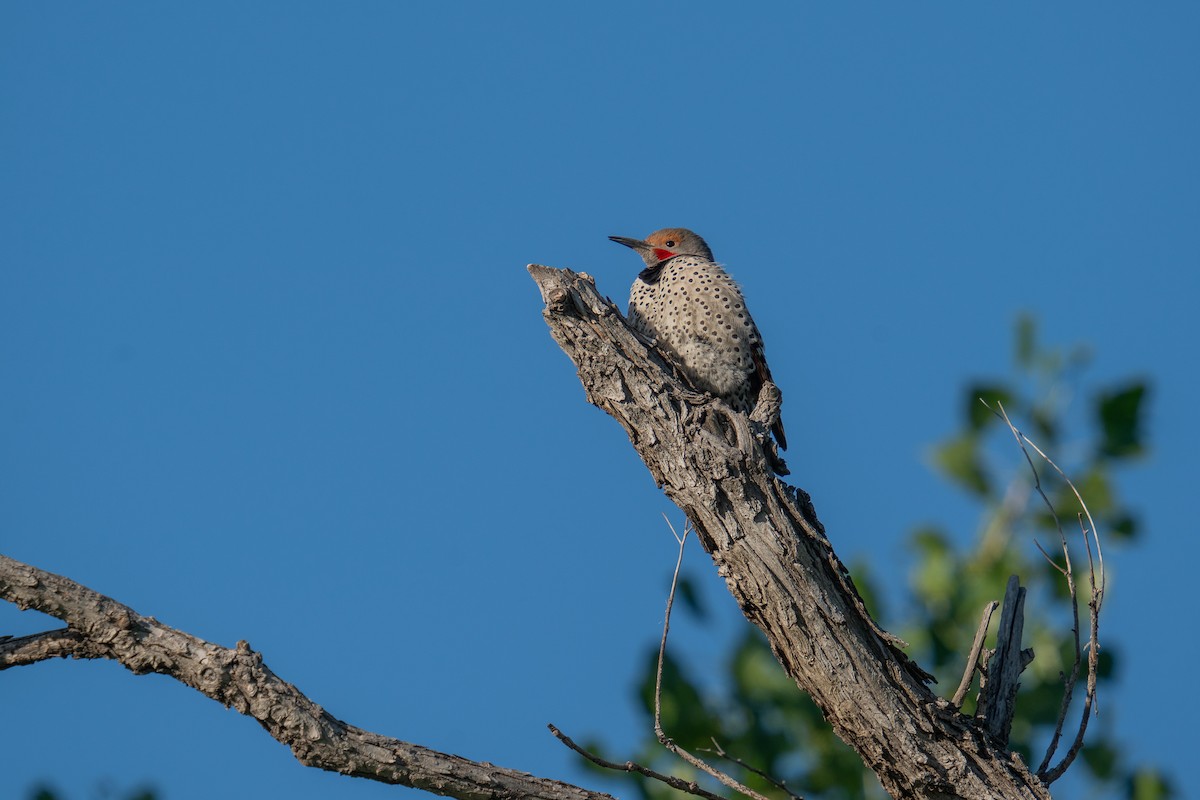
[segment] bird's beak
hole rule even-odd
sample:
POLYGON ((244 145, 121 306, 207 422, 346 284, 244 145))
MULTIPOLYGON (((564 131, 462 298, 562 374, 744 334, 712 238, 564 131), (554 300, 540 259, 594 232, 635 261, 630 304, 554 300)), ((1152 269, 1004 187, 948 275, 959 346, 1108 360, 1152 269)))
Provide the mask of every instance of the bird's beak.
POLYGON ((639 251, 647 251, 652 249, 651 245, 644 241, 622 236, 609 236, 610 240, 639 251))

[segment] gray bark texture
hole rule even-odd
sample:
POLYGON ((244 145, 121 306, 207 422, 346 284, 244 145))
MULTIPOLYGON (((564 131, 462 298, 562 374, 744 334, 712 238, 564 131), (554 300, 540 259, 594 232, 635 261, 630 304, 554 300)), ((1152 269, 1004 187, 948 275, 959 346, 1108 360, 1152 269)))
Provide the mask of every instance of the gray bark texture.
POLYGON ((0 637, 0 670, 32 664, 52 657, 105 658, 117 661, 136 674, 156 673, 171 676, 205 695, 254 719, 276 740, 288 746, 301 764, 386 783, 403 785, 465 800, 513 800, 532 797, 541 800, 614 800, 610 795, 482 762, 478 762, 365 731, 337 719, 271 671, 245 641, 231 650, 172 628, 70 580, 0 555, 0 597, 24 609, 32 608, 67 622, 70 627, 22 638, 0 637))
POLYGON ((1001 618, 997 635, 997 646, 988 661, 988 667, 981 684, 981 700, 977 715, 984 720, 984 725, 998 741, 1007 743, 1009 739, 1021 673, 1032 658, 1032 651, 1022 651, 1021 646, 1023 628, 1025 588, 1020 587, 1017 576, 1011 576, 1007 584, 1001 618))
POLYGON ((775 656, 800 688, 812 696, 837 735, 858 752, 889 794, 897 798, 1049 798, 1049 791, 1017 756, 979 724, 927 689, 927 676, 897 648, 901 643, 874 624, 844 567, 834 553, 806 493, 788 485, 774 475, 764 443, 770 414, 740 415, 720 401, 687 389, 663 357, 628 326, 618 309, 598 293, 590 276, 533 264, 528 268, 545 301, 544 317, 555 340, 576 366, 588 400, 616 419, 664 492, 691 520, 704 547, 746 617, 766 634, 775 656))

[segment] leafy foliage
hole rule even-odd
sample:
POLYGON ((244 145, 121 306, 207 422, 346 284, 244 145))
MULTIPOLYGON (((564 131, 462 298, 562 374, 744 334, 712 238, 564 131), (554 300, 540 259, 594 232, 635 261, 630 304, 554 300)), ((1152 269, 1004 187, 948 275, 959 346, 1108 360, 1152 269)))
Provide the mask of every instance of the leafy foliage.
MULTIPOLYGON (((1060 463, 1082 493, 1106 544, 1136 540, 1140 528, 1137 515, 1123 504, 1116 486, 1116 470, 1147 452, 1143 421, 1148 384, 1135 378, 1101 390, 1092 399, 1094 427, 1072 437, 1067 405, 1089 355, 1083 348, 1047 349, 1038 342, 1035 320, 1023 315, 1016 323, 1014 373, 1010 378, 970 381, 963 396, 961 429, 933 447, 929 459, 936 472, 969 494, 981 508, 979 530, 969 547, 937 523, 915 527, 909 538, 916 557, 906 601, 907 620, 890 620, 880 607, 867 566, 855 565, 855 581, 873 611, 912 644, 909 653, 936 677, 947 696, 957 687, 984 606, 1002 595, 1007 577, 1018 574, 1028 590, 1024 641, 1037 655, 1023 675, 1011 746, 1035 769, 1041 761, 1064 696, 1061 673, 1070 671, 1075 655, 1066 588, 1058 571, 1031 544, 1036 537, 1052 555, 1058 550, 1058 525, 1033 490, 1033 478, 1008 429, 991 410, 1001 406, 1047 454, 1070 454, 1060 463)), ((758 630, 749 626, 729 657, 725 695, 706 693, 669 654, 664 666, 663 725, 669 736, 763 794, 783 798, 787 792, 758 774, 711 752, 714 746, 785 783, 789 789, 805 796, 853 799, 887 797, 855 753, 834 736, 815 705, 782 671, 758 630)), ((1073 772, 1085 773, 1090 795, 1146 800, 1161 800, 1175 795, 1169 781, 1152 768, 1127 764, 1111 731, 1093 721, 1073 772)), ((1062 479, 1043 464, 1037 464, 1043 490, 1051 499, 1068 539, 1079 544, 1078 501, 1062 479)), ((714 787, 660 747, 651 733, 633 760, 714 787)), ((1101 688, 1111 680, 1121 656, 1111 640, 1102 636, 1098 676, 1101 688)), ((621 774, 648 800, 685 796, 645 777, 621 774)), ((652 716, 656 647, 648 655, 638 697, 652 716)), ((1065 752, 1078 716, 1082 679, 1057 757, 1065 752)), ((1074 558, 1082 604, 1086 602, 1086 561, 1077 554, 1074 558)), ((973 714, 976 700, 969 694, 962 711, 973 714)))

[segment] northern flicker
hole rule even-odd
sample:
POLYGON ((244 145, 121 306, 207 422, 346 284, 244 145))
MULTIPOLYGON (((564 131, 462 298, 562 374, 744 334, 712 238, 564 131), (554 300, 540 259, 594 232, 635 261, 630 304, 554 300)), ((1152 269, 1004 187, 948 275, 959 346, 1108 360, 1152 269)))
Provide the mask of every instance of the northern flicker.
MULTIPOLYGON (((632 285, 628 317, 634 328, 657 340, 659 347, 668 351, 679 363, 689 380, 698 388, 718 396, 736 410, 748 414, 754 409, 761 387, 772 378, 765 359, 762 338, 747 309, 740 288, 715 260, 706 242, 696 233, 679 227, 655 231, 644 240, 615 236, 608 238, 637 251, 647 265, 632 285)), ((781 420, 771 428, 780 449, 787 449, 781 420)))

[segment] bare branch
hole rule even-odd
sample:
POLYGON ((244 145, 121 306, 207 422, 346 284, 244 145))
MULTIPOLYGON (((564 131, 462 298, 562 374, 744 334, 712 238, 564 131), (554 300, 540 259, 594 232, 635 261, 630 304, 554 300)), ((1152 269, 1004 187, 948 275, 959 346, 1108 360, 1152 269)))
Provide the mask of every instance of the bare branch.
POLYGON ((98 643, 92 642, 78 632, 70 628, 62 628, 22 637, 0 637, 0 671, 12 667, 29 665, 54 658, 70 658, 89 659, 111 657, 109 649, 98 643))
POLYGON ((1106 581, 1102 551, 1097 527, 1081 494, 1075 485, 1067 476, 1064 471, 1033 442, 1021 434, 1022 440, 1035 450, 1041 458, 1055 470, 1071 490, 1079 503, 1082 510, 1082 517, 1086 517, 1087 523, 1086 527, 1080 522, 1090 562, 1092 558, 1091 547, 1093 542, 1096 550, 1095 561, 1091 576, 1094 583, 1096 567, 1099 569, 1099 583, 1096 591, 1098 603, 1102 604, 1106 581))
POLYGON ((552 800, 613 800, 609 795, 440 752, 362 730, 335 718, 290 684, 277 677, 244 640, 231 650, 172 628, 70 580, 0 555, 0 597, 24 609, 35 609, 69 623, 67 631, 55 631, 0 643, 0 667, 33 662, 37 648, 62 650, 61 655, 110 658, 137 674, 157 673, 171 676, 206 696, 257 720, 272 737, 288 746, 301 764, 381 782, 408 786, 458 798, 506 800, 515 796, 552 800))
MULTIPOLYGON (((1080 752, 1092 710, 1099 707, 1096 693, 1099 652, 1098 633, 1099 611, 1102 603, 1104 578, 1102 564, 1100 586, 1097 586, 1095 568, 1090 548, 1088 553, 1091 593, 1089 601, 1089 613, 1088 670, 1085 699, 1078 728, 1071 746, 1054 768, 1047 769, 1059 739, 1079 671, 1079 651, 1077 646, 1071 675, 1065 681, 1064 696, 1054 735, 1038 772, 1039 777, 1048 785, 1062 776, 1080 752)), ((1088 541, 1088 529, 1083 525, 1082 516, 1080 520, 1085 546, 1088 541)), ((1078 641, 1078 623, 1076 614, 1076 641, 1078 641)))
POLYGON ((720 796, 706 790, 693 781, 686 781, 680 778, 663 774, 632 761, 620 763, 610 761, 594 754, 579 745, 555 726, 551 724, 547 726, 553 734, 568 747, 598 766, 608 769, 636 773, 661 782, 678 790, 711 800, 726 800, 720 796))
MULTIPOLYGON (((1075 485, 1055 462, 1012 423, 1002 405, 997 402, 998 412, 984 402, 985 406, 1004 421, 1014 436, 1034 476, 1035 488, 1052 515, 1058 531, 1064 556, 1064 567, 1056 567, 1067 582, 1073 618, 1074 657, 1070 675, 1064 675, 1064 693, 1054 732, 1043 759, 1037 770, 1038 777, 1048 785, 1061 776, 1075 759, 1082 747, 1091 712, 1097 705, 1096 688, 1099 650, 1098 633, 1098 620, 1106 583, 1101 545, 1096 526, 1085 501, 1075 485), (1088 559, 1090 588, 1089 609, 1088 674, 1085 699, 1078 728, 1071 746, 1052 770, 1049 765, 1058 747, 1066 717, 1070 707, 1082 663, 1078 598, 1067 539, 1053 505, 1042 488, 1038 472, 1025 446, 1033 449, 1062 479, 1074 494, 1082 510, 1079 522, 1088 559), (1094 542, 1095 558, 1091 551, 1094 542)), ((1043 554, 1053 563, 1052 559, 1042 550, 1043 554)))
POLYGON ((790 790, 786 783, 749 764, 742 759, 727 753, 715 738, 712 738, 713 750, 701 749, 705 752, 712 752, 719 757, 726 759, 757 775, 776 786, 795 800, 805 800, 802 796, 796 794, 790 790))
POLYGON ((988 627, 993 613, 1000 604, 996 601, 990 601, 984 609, 966 664, 963 676, 952 700, 953 705, 957 708, 961 708, 979 664, 979 659, 988 627))

